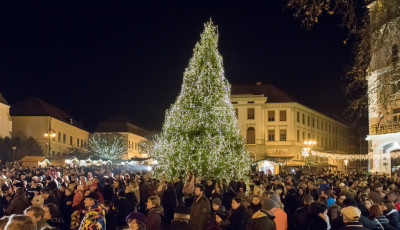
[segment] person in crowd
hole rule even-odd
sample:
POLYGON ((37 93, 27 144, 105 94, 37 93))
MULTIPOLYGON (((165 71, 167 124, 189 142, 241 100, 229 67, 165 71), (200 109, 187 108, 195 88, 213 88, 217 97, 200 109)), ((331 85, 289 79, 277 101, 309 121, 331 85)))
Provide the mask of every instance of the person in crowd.
POLYGON ((11 215, 5 227, 5 230, 37 230, 37 226, 36 225, 30 217, 28 216, 18 214, 15 214, 11 215))
POLYGON ((126 217, 126 221, 129 227, 123 230, 146 230, 145 219, 146 219, 145 215, 139 212, 133 212, 126 217))
POLYGON ((361 216, 361 212, 358 208, 351 206, 349 206, 342 209, 341 212, 343 216, 343 218, 344 226, 338 230, 368 230, 368 229, 363 227, 363 225, 359 223, 359 220, 361 216))
POLYGON ((210 209, 210 204, 209 200, 205 197, 204 192, 205 192, 205 188, 202 184, 197 184, 194 191, 195 193, 195 199, 191 207, 191 218, 190 223, 193 229, 198 230, 203 230, 205 227, 209 222, 211 210, 210 209))
POLYGON ((262 206, 260 202, 260 198, 258 196, 254 195, 255 196, 252 196, 251 202, 247 210, 248 214, 249 218, 250 217, 255 213, 260 210, 262 206))
POLYGON ((183 192, 182 194, 183 187, 183 183, 181 179, 177 177, 173 179, 173 181, 176 192, 178 203, 180 205, 184 204, 183 203, 183 192))
POLYGON ((146 211, 146 206, 145 202, 147 201, 147 186, 146 182, 143 177, 137 176, 136 175, 135 180, 139 185, 140 200, 139 207, 139 211, 143 213, 147 212, 146 211))
POLYGON ((60 205, 57 199, 54 195, 51 194, 50 189, 46 188, 43 188, 41 191, 41 196, 43 197, 44 201, 44 205, 52 203, 56 205, 56 206, 59 211, 61 210, 60 205))
POLYGON ((174 218, 171 222, 171 225, 164 229, 167 230, 194 230, 190 224, 189 223, 191 218, 190 213, 191 213, 190 208, 189 208, 185 206, 178 206, 175 210, 174 214, 174 218))
POLYGON ((205 196, 207 199, 211 199, 212 195, 212 191, 214 190, 214 185, 212 180, 210 179, 209 178, 206 182, 205 189, 205 196))
POLYGON ((184 200, 185 206, 190 207, 193 202, 194 196, 193 198, 193 194, 195 189, 195 176, 190 173, 188 173, 186 180, 186 181, 183 187, 182 192, 184 196, 184 200))
POLYGON ((362 215, 367 216, 369 216, 369 213, 371 206, 375 203, 371 200, 373 199, 366 198, 366 200, 365 198, 362 202, 361 201, 359 206, 362 213, 362 215))
POLYGON ((49 226, 54 227, 60 229, 65 229, 65 223, 61 216, 60 212, 57 207, 54 203, 48 203, 50 204, 45 204, 43 208, 44 212, 44 218, 49 226))
POLYGON ((111 183, 111 179, 109 178, 105 178, 104 181, 103 194, 104 200, 111 201, 113 201, 114 194, 113 189, 111 183))
POLYGON ((105 222, 105 210, 103 206, 98 201, 99 196, 95 193, 90 193, 90 194, 84 197, 85 211, 84 217, 79 228, 79 230, 90 230, 94 229, 99 230, 105 230, 106 227, 105 222))
POLYGON ((250 225, 249 225, 251 230, 276 230, 276 225, 274 221, 275 215, 274 217, 274 213, 276 209, 276 202, 270 199, 265 199, 262 204, 262 209, 253 214, 250 221, 250 225))
POLYGON ((20 187, 16 188, 14 197, 11 202, 9 206, 6 210, 6 214, 10 215, 13 214, 23 214, 24 210, 30 206, 30 203, 26 197, 25 189, 23 187, 20 187))
POLYGON ((369 198, 375 203, 377 204, 381 204, 385 195, 383 192, 383 187, 382 183, 378 182, 379 183, 375 183, 373 189, 369 194, 369 198))
POLYGON ((372 227, 371 229, 374 230, 382 230, 391 229, 389 222, 389 219, 387 218, 383 215, 383 211, 381 206, 377 204, 373 204, 370 209, 370 215, 369 217, 371 221, 372 227))
POLYGON ((310 230, 327 230, 329 221, 327 214, 327 207, 324 205, 318 202, 314 202, 310 204, 308 212, 309 213, 308 228, 310 230))
POLYGON ((314 183, 312 181, 308 181, 307 185, 306 194, 309 195, 313 196, 313 198, 315 201, 318 200, 318 191, 315 187, 314 183))
POLYGON ((106 215, 105 217, 106 221, 106 230, 116 230, 117 228, 118 214, 118 210, 117 210, 112 202, 108 200, 105 200, 104 203, 104 207, 106 215))
POLYGON ((231 206, 232 208, 231 213, 229 217, 229 221, 230 223, 228 229, 235 230, 245 230, 247 225, 247 216, 246 209, 243 205, 243 201, 240 197, 236 197, 232 199, 232 203, 231 206))
POLYGON ((148 216, 147 214, 145 222, 146 228, 148 230, 157 230, 161 229, 161 218, 164 214, 163 209, 160 205, 160 198, 157 196, 150 196, 148 199, 147 204, 148 216))
POLYGON ((220 230, 225 230, 232 229, 230 224, 231 224, 229 220, 229 212, 225 211, 219 211, 221 212, 217 212, 215 218, 216 218, 215 223, 216 221, 216 227, 217 225, 220 230))
POLYGON ((313 198, 311 195, 308 195, 304 196, 304 205, 296 210, 293 216, 293 229, 298 230, 307 230, 308 228, 307 224, 309 217, 308 213, 309 205, 314 202, 313 198))
POLYGON ((383 211, 384 215, 388 218, 389 222, 390 225, 396 229, 400 229, 400 216, 398 211, 396 210, 393 202, 389 200, 387 200, 383 202, 383 211))
POLYGON ((44 218, 44 211, 42 207, 35 206, 31 206, 24 210, 24 215, 29 216, 36 225, 39 230, 45 227, 49 227, 49 226, 44 218))
POLYGON ((274 221, 276 224, 276 229, 279 230, 287 230, 288 226, 287 219, 287 214, 283 211, 282 206, 283 206, 278 195, 274 194, 273 193, 270 197, 270 199, 274 201, 276 204, 276 208, 274 213, 275 217, 274 221))
POLYGON ((134 188, 132 185, 129 185, 125 187, 125 202, 127 202, 128 206, 127 205, 128 209, 127 212, 129 213, 137 210, 138 201, 136 196, 134 192, 135 189, 134 188))
POLYGON ((340 194, 339 194, 337 199, 336 200, 336 204, 340 206, 342 208, 344 207, 343 203, 346 198, 347 198, 346 194, 342 193, 340 194))
POLYGON ((219 198, 213 199, 212 202, 211 216, 209 225, 217 225, 215 217, 218 212, 222 212, 227 210, 224 209, 226 208, 222 206, 222 201, 219 198))
POLYGON ((164 209, 165 217, 164 219, 165 225, 169 225, 173 218, 175 208, 176 208, 178 202, 177 195, 174 184, 172 182, 168 182, 167 186, 167 190, 165 191, 163 195, 162 206, 164 209))

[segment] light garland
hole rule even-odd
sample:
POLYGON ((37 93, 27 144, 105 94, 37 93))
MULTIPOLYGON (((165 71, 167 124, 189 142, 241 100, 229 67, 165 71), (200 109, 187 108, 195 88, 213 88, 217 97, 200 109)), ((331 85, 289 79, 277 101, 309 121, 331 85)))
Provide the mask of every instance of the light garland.
POLYGON ((121 159, 122 155, 127 153, 127 147, 128 149, 127 141, 126 137, 121 134, 117 133, 98 133, 91 136, 89 140, 89 152, 93 154, 102 158, 111 159, 121 159))
POLYGON ((250 163, 247 150, 240 134, 239 124, 236 118, 230 99, 230 86, 224 75, 224 71, 222 63, 222 58, 218 51, 218 35, 216 26, 211 22, 206 23, 199 43, 195 44, 194 53, 184 74, 181 92, 176 101, 166 113, 162 131, 156 138, 151 149, 151 156, 158 161, 158 173, 165 174, 170 178, 184 176, 189 170, 197 176, 202 176, 212 179, 240 179, 246 177, 250 168, 250 163))
POLYGON ((315 156, 323 158, 328 158, 342 160, 347 160, 351 161, 358 160, 369 160, 368 155, 347 154, 340 154, 328 153, 313 151, 311 151, 311 153, 314 157, 315 156))

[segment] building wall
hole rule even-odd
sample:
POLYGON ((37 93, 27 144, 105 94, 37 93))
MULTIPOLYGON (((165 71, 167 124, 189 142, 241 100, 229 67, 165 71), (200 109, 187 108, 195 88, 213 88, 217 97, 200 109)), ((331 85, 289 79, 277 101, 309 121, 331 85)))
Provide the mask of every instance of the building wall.
MULTIPOLYGON (((241 127, 241 134, 244 138, 250 151, 256 155, 255 160, 263 159, 266 155, 278 157, 294 157, 301 160, 301 149, 305 147, 304 140, 315 140, 317 143, 312 150, 336 153, 347 153, 348 149, 348 126, 323 114, 295 102, 285 103, 266 103, 266 97, 258 97, 258 102, 253 95, 232 95, 231 101, 238 116, 238 120, 241 127), (248 143, 247 131, 249 127, 255 128, 255 143, 248 143), (255 109, 254 119, 248 119, 248 109, 255 109)), ((317 159, 321 162, 325 159, 317 159)))
POLYGON ((89 132, 70 124, 61 121, 55 118, 51 118, 51 120, 49 116, 13 116, 13 128, 12 130, 15 135, 26 137, 33 137, 40 145, 44 154, 47 155, 49 150, 48 141, 49 143, 49 138, 44 136, 46 132, 47 134, 50 125, 53 131, 56 135, 55 137, 51 138, 50 142, 51 146, 51 151, 50 155, 66 155, 70 154, 73 149, 81 150, 87 148, 89 135, 89 132))
POLYGON ((140 150, 139 146, 142 141, 146 141, 146 138, 143 137, 136 134, 130 133, 128 133, 128 146, 127 155, 127 159, 136 158, 146 158, 147 156, 147 154, 139 151, 140 150))
POLYGON ((7 104, 0 103, 0 138, 9 137, 12 131, 12 121, 9 112, 10 106, 6 105, 7 104))

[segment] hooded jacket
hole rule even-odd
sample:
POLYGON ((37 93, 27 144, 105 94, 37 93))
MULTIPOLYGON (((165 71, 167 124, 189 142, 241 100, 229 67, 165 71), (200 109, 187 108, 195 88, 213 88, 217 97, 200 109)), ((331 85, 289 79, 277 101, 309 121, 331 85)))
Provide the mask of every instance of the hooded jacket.
POLYGON ((275 216, 272 216, 263 210, 260 210, 253 214, 253 215, 250 222, 250 228, 248 229, 255 230, 276 230, 276 225, 274 221, 275 216))
POLYGON ((154 207, 149 210, 145 220, 146 230, 157 230, 161 229, 161 218, 164 214, 163 209, 162 207, 154 207))
POLYGON ((86 211, 85 209, 85 214, 83 219, 79 228, 79 230, 105 230, 106 228, 105 215, 105 210, 102 204, 95 204, 91 207, 89 207, 86 211))

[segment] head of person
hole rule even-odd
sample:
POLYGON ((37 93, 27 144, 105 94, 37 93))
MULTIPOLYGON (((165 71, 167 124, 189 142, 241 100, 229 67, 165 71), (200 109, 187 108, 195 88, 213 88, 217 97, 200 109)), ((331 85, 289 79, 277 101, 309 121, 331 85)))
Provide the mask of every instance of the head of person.
POLYGON ((84 201, 85 207, 89 208, 98 203, 98 201, 99 197, 97 193, 93 192, 89 193, 88 195, 84 197, 85 199, 84 201))
POLYGON ((307 185, 308 189, 312 190, 313 188, 314 190, 314 183, 312 181, 308 181, 307 185))
POLYGON ((259 197, 255 195, 255 196, 252 197, 251 203, 254 205, 259 205, 260 203, 260 198, 259 197))
POLYGON ((160 198, 157 196, 150 196, 147 201, 147 209, 150 210, 150 209, 160 207, 160 198))
POLYGON ((12 215, 11 215, 5 227, 5 229, 10 230, 37 230, 37 226, 36 225, 30 217, 23 215, 18 215, 14 214, 12 215))
POLYGON ((380 216, 383 215, 383 211, 381 206, 377 204, 373 204, 370 208, 369 213, 370 217, 375 218, 380 216))
POLYGON ((379 182, 377 183, 375 183, 374 186, 374 190, 379 191, 377 192, 382 192, 383 190, 383 185, 379 182))
POLYGON ((307 196, 304 196, 304 204, 307 204, 308 205, 312 203, 313 202, 314 202, 313 196, 309 195, 305 195, 307 196))
POLYGON ((341 208, 341 212, 343 217, 343 222, 345 223, 354 222, 358 222, 361 216, 361 212, 358 208, 351 206, 349 206, 342 209, 341 208))
POLYGON ((225 211, 219 211, 221 212, 217 212, 215 218, 216 223, 218 224, 222 222, 223 220, 227 220, 229 216, 229 212, 225 211))
POLYGON ((339 194, 338 198, 337 199, 337 203, 342 204, 343 204, 344 200, 346 199, 346 195, 344 194, 339 194))
POLYGON ((146 228, 145 223, 144 225, 145 219, 145 215, 139 212, 134 212, 130 214, 126 217, 126 222, 128 223, 129 229, 130 230, 145 230, 146 228))
POLYGON ((48 203, 43 206, 44 216, 43 214, 43 219, 47 220, 55 218, 60 218, 60 213, 57 207, 54 203, 48 203))
POLYGON ((197 184, 195 188, 195 195, 196 197, 200 197, 204 195, 205 187, 203 185, 199 184, 197 184))
POLYGON ((219 210, 222 204, 222 201, 218 198, 216 198, 212 200, 212 207, 214 211, 215 211, 219 210))
POLYGON ((105 200, 104 201, 104 207, 106 211, 106 213, 109 213, 113 208, 114 210, 114 205, 111 201, 105 200))
POLYGON ((382 208, 385 213, 386 213, 396 208, 395 207, 395 206, 393 202, 389 200, 387 200, 383 202, 383 204, 382 208))
POLYGON ((396 201, 398 198, 398 194, 394 191, 390 191, 387 196, 389 198, 387 199, 393 202, 397 202, 396 201))
POLYGON ((43 219, 44 217, 44 212, 43 208, 42 208, 38 206, 31 206, 24 210, 24 213, 25 215, 30 217, 35 223, 43 219))
POLYGON ((237 197, 236 197, 232 199, 232 201, 231 205, 233 210, 236 210, 240 207, 243 202, 243 200, 241 198, 237 197))
POLYGON ((276 202, 270 199, 265 199, 262 204, 262 210, 263 210, 269 214, 269 215, 274 216, 274 215, 276 208, 276 202))
POLYGON ((312 216, 318 216, 324 219, 324 221, 327 215, 327 207, 325 205, 318 202, 314 202, 310 204, 309 209, 309 214, 312 216))
POLYGON ((174 216, 174 220, 179 221, 186 222, 187 224, 190 220, 190 208, 183 206, 179 206, 175 209, 174 216))
POLYGON ((41 195, 43 199, 47 199, 50 195, 51 194, 49 189, 48 188, 44 188, 42 189, 41 190, 41 195))
POLYGON ((375 203, 370 199, 368 198, 364 200, 364 205, 367 210, 370 210, 371 206, 375 203))

